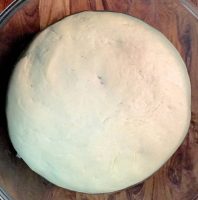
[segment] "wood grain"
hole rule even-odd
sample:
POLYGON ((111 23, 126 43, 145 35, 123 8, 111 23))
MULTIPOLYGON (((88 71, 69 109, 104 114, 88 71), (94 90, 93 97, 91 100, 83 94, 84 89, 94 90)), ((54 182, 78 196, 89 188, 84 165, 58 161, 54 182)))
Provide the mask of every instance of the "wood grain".
MULTIPOLYGON (((31 0, 25 7, 15 14, 13 18, 0 31, 0 129, 0 186, 4 188, 15 200, 197 200, 198 198, 198 55, 198 21, 185 9, 181 6, 177 0, 61 0, 57 1, 51 0, 31 0), (169 39, 176 47, 181 54, 187 66, 191 81, 192 87, 192 119, 188 135, 182 145, 167 163, 157 172, 143 183, 138 185, 113 194, 90 195, 73 192, 57 187, 42 178, 30 170, 25 163, 16 157, 8 136, 5 115, 6 92, 9 78, 15 62, 23 49, 24 49, 35 34, 49 25, 66 16, 85 10, 104 10, 122 12, 140 18, 155 27, 166 35, 169 39)), ((11 1, 6 0, 0 0, 0 11, 11 1)), ((198 5, 196 0, 192 0, 193 3, 198 5)))

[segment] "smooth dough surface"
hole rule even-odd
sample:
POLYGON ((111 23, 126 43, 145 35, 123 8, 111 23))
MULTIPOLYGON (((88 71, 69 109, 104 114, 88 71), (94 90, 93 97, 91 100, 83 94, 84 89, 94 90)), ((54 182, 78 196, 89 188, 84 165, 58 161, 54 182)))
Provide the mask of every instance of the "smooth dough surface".
POLYGON ((142 181, 159 169, 176 150, 183 140, 188 130, 190 118, 190 83, 186 67, 179 54, 170 42, 158 31, 141 21, 127 15, 109 12, 85 12, 70 16, 51 26, 38 35, 18 63, 13 74, 8 92, 7 113, 9 132, 13 144, 16 150, 30 168, 56 185, 73 190, 88 193, 97 193, 110 192, 122 189, 142 181))

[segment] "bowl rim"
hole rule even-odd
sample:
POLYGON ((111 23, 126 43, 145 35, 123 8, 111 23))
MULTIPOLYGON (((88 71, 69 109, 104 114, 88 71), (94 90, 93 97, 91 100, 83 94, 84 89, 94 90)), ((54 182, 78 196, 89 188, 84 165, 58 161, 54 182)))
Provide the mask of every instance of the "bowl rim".
POLYGON ((0 12, 0 28, 2 28, 7 21, 20 9, 23 5, 29 1, 30 0, 13 0, 4 10, 0 12))
MULTIPOLYGON (((13 0, 4 10, 0 12, 0 28, 2 28, 11 17, 25 4, 31 0, 13 0)), ((179 0, 179 3, 192 15, 198 20, 198 10, 196 6, 189 0, 179 0)))

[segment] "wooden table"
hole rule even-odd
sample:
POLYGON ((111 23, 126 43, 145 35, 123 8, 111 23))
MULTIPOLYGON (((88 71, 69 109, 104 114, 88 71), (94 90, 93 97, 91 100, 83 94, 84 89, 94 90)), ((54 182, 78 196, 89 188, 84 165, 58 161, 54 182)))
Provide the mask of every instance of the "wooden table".
MULTIPOLYGON (((4 188, 15 200, 144 200, 198 200, 198 21, 181 6, 178 0, 56 0, 31 0, 29 4, 14 16, 4 28, 0 29, 0 128, 0 186, 4 188), (30 170, 23 161, 17 158, 8 137, 5 116, 5 103, 6 91, 8 80, 14 64, 21 51, 31 39, 34 34, 48 25, 67 15, 78 12, 84 10, 111 10, 130 14, 143 20, 155 27, 165 34, 176 47, 178 49, 186 63, 191 80, 192 88, 192 118, 189 133, 182 145, 167 163, 156 173, 143 183, 138 185, 113 194, 95 195, 88 195, 69 191, 55 186, 42 178, 30 170)), ((0 0, 0 10, 1 10, 12 0, 0 0)), ((197 0, 191 0, 196 4, 197 0)))

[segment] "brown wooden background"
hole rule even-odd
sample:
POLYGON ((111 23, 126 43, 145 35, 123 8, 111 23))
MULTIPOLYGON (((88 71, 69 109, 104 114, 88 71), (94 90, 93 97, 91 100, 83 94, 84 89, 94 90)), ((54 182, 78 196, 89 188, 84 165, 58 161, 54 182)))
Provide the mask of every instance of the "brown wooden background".
MULTIPOLYGON (((5 27, 0 29, 0 186, 4 188, 15 200, 198 200, 198 21, 185 9, 180 5, 178 0, 30 0, 28 4, 14 16, 5 27), (5 111, 5 102, 7 83, 14 64, 19 55, 33 37, 35 33, 52 23, 63 17, 84 10, 107 10, 123 12, 139 18, 145 21, 163 32, 176 47, 181 54, 187 65, 192 85, 192 118, 189 133, 182 145, 167 163, 155 174, 143 183, 116 193, 100 195, 90 195, 72 192, 55 186, 43 179, 28 168, 25 163, 17 158, 8 137, 4 109, 5 111)), ((3 10, 12 0, 0 0, 0 10, 3 10)), ((198 0, 191 0, 196 4, 198 5, 198 0)))

